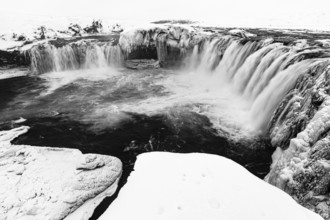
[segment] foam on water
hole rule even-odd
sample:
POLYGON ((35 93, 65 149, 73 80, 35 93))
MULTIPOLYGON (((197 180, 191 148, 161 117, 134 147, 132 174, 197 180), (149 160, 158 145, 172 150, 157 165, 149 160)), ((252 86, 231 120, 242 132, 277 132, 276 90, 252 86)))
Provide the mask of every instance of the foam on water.
POLYGON ((163 69, 133 70, 110 67, 123 61, 119 46, 103 45, 90 42, 81 42, 57 48, 49 44, 32 49, 32 67, 47 73, 38 74, 46 87, 37 98, 44 100, 40 103, 50 102, 47 107, 41 106, 46 109, 53 107, 62 111, 78 112, 72 116, 80 120, 96 123, 101 126, 110 126, 128 118, 126 112, 152 115, 159 114, 165 114, 172 108, 195 112, 207 116, 219 131, 235 136, 249 135, 266 131, 267 125, 273 113, 280 101, 294 85, 298 77, 321 59, 305 59, 307 53, 315 53, 319 49, 311 48, 301 49, 279 43, 266 43, 262 41, 247 41, 227 36, 222 36, 206 40, 201 44, 195 46, 185 60, 186 65, 184 69, 177 71, 163 69), (47 100, 48 95, 52 101, 47 100), (66 99, 61 98, 66 95, 66 99))
POLYGON ((46 73, 41 75, 40 78, 45 80, 45 85, 47 89, 40 95, 43 96, 48 95, 52 93, 56 90, 66 85, 83 81, 83 80, 88 81, 95 81, 93 82, 99 81, 106 80, 113 77, 118 76, 121 74, 119 71, 113 68, 109 67, 104 67, 102 68, 98 68, 78 70, 64 71, 56 72, 52 72, 46 73))
MULTIPOLYGON (((315 64, 322 62, 322 59, 302 59, 306 54, 318 52, 318 49, 312 48, 301 49, 290 46, 286 46, 281 43, 276 43, 265 45, 264 42, 250 41, 245 42, 238 39, 237 40, 222 38, 211 40, 205 43, 200 47, 195 47, 189 59, 187 60, 188 66, 187 70, 195 72, 192 74, 187 74, 183 75, 181 81, 188 87, 187 92, 187 96, 194 97, 196 102, 206 103, 211 106, 206 114, 210 117, 215 125, 230 127, 235 127, 240 130, 259 132, 265 132, 269 121, 279 102, 294 85, 299 76, 305 73, 315 64), (220 120, 220 124, 215 122, 220 120), (195 68, 191 68, 192 64, 195 68)), ((182 91, 176 91, 175 94, 183 94, 182 91)), ((170 87, 175 88, 175 83, 171 83, 170 87)))

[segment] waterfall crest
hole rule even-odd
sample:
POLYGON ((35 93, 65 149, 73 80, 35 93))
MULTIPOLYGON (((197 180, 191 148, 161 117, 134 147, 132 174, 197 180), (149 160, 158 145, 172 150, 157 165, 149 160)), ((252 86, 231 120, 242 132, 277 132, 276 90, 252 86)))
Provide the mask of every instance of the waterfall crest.
MULTIPOLYGON (((214 87, 229 86, 231 90, 249 104, 249 112, 251 124, 255 129, 265 131, 269 121, 275 109, 287 92, 294 87, 296 80, 318 61, 322 59, 320 53, 320 48, 314 47, 300 47, 267 40, 252 40, 226 35, 206 37, 201 40, 195 41, 191 40, 191 44, 187 43, 177 47, 178 51, 185 51, 185 70, 199 74, 199 77, 210 78, 210 90, 214 87)), ((34 73, 57 72, 84 69, 104 68, 110 66, 119 66, 123 64, 125 57, 122 52, 126 49, 120 44, 114 45, 110 42, 103 42, 83 40, 57 47, 49 43, 42 44, 34 47, 30 50, 31 68, 34 73)), ((167 52, 173 47, 168 42, 166 45, 167 50, 157 50, 159 63, 163 56, 168 56, 167 52)), ((152 42, 147 34, 143 42, 152 42)), ((164 34, 162 36, 167 39, 168 35, 164 34)))
POLYGON ((119 66, 123 63, 123 58, 121 50, 119 45, 103 44, 97 44, 97 43, 81 41, 74 43, 65 45, 61 47, 57 47, 53 45, 48 43, 40 45, 34 47, 29 51, 31 62, 31 68, 34 74, 38 74, 48 72, 58 72, 71 70, 84 69, 99 68, 111 66, 119 66))
POLYGON ((281 43, 276 43, 266 44, 262 41, 245 41, 238 39, 223 37, 224 38, 208 40, 199 47, 196 45, 193 49, 187 61, 187 70, 195 72, 200 75, 211 76, 213 81, 215 77, 219 82, 218 86, 224 83, 230 86, 233 93, 237 93, 243 100, 248 100, 250 120, 254 129, 258 130, 265 131, 272 115, 277 106, 289 90, 293 88, 299 76, 303 74, 321 58, 310 58, 304 54, 310 54, 318 52, 316 48, 297 49, 291 46, 287 46, 281 43))

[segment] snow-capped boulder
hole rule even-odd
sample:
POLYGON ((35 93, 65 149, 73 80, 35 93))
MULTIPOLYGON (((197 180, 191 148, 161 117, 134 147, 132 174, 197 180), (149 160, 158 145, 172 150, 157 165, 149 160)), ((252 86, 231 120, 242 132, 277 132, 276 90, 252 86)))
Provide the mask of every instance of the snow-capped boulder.
POLYGON ((119 33, 123 32, 123 28, 118 24, 116 24, 112 26, 111 31, 115 33, 119 33))
POLYGON ((298 204, 287 194, 279 189, 268 184, 250 173, 246 169, 234 162, 221 156, 197 153, 187 154, 180 154, 160 152, 155 152, 139 155, 133 171, 128 179, 128 183, 122 188, 117 198, 98 220, 133 220, 137 219, 152 220, 163 219, 180 220, 184 219, 195 220, 229 219, 234 220, 250 219, 257 220, 278 219, 321 220, 320 216, 306 209, 298 204))
POLYGON ((91 25, 88 26, 84 28, 84 31, 89 34, 92 34, 99 33, 103 32, 103 28, 102 21, 100 20, 93 20, 91 25))
POLYGON ((68 29, 72 36, 81 36, 82 34, 83 29, 81 27, 79 24, 75 24, 71 23, 68 28, 68 29))
POLYGON ((105 197, 110 196, 116 191, 118 181, 121 175, 122 167, 120 160, 114 157, 92 154, 82 154, 79 150, 62 148, 38 147, 22 145, 11 145, 10 141, 16 137, 28 131, 28 127, 24 126, 12 130, 0 132, 0 180, 1 184, 0 191, 0 219, 6 220, 17 219, 27 220, 62 219, 88 219, 92 215, 95 208, 105 197))

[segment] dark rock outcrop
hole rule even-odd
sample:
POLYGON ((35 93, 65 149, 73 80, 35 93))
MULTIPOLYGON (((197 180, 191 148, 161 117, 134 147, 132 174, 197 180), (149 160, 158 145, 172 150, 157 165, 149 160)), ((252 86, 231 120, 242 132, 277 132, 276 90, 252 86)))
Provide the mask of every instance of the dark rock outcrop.
POLYGON ((19 51, 15 50, 16 51, 4 51, 0 50, 0 67, 5 66, 26 66, 30 65, 30 62, 29 57, 19 51))

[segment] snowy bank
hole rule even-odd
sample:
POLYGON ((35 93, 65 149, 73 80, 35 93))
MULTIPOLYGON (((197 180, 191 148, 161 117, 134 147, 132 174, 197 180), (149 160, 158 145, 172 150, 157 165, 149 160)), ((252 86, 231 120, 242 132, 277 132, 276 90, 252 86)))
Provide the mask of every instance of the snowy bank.
POLYGON ((82 220, 87 219, 93 214, 95 208, 105 197, 110 196, 116 191, 118 181, 121 175, 122 167, 120 160, 114 157, 92 154, 82 154, 79 150, 73 149, 42 147, 38 147, 22 145, 11 145, 10 142, 16 137, 27 132, 29 128, 25 126, 6 131, 0 131, 0 138, 0 219, 23 219, 27 220, 32 219, 36 220, 53 219, 78 219, 82 220))
POLYGON ((249 219, 258 220, 277 219, 321 220, 321 217, 297 204, 289 195, 257 178, 235 162, 220 156, 196 153, 188 154, 179 154, 160 152, 154 152, 139 155, 133 171, 128 179, 128 183, 121 189, 118 197, 100 218, 100 220, 133 219, 148 219, 152 220, 161 219, 184 219, 195 220, 205 219, 209 220, 216 219, 229 219, 234 220, 249 219))

